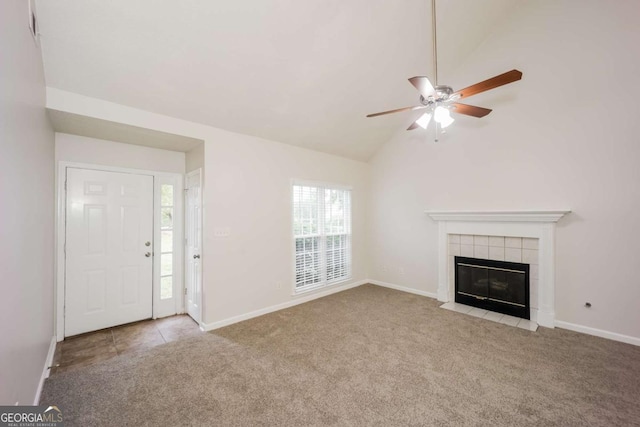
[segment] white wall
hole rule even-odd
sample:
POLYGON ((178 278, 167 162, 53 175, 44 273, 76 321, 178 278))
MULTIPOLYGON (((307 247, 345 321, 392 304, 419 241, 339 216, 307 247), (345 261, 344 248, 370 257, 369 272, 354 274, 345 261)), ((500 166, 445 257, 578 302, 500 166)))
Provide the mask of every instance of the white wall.
POLYGON ((161 172, 184 173, 185 169, 185 153, 97 139, 81 136, 62 133, 55 133, 55 144, 56 162, 62 161, 93 164, 161 172))
POLYGON ((53 335, 54 221, 54 135, 45 112, 45 86, 40 51, 29 33, 27 1, 2 1, 0 8, 0 48, 3 58, 0 67, 0 187, 1 206, 0 211, 0 308, 0 405, 29 404, 33 403, 53 335))
POLYGON ((190 172, 195 170, 199 168, 204 168, 204 143, 198 145, 186 153, 186 172, 190 172))
POLYGON ((640 93, 640 57, 638 53, 640 2, 628 0, 614 2, 545 0, 523 2, 517 14, 496 30, 454 76, 440 76, 440 82, 460 88, 516 67, 525 73, 522 81, 468 99, 469 104, 495 108, 484 120, 454 115, 457 119, 439 144, 432 143, 432 136, 419 131, 400 131, 371 161, 371 218, 372 276, 377 279, 433 293, 437 287, 437 225, 424 214, 424 210, 498 210, 571 208, 574 212, 558 224, 557 239, 556 318, 561 321, 640 338, 640 277, 637 270, 640 251, 640 190, 638 101, 640 93), (590 310, 584 307, 586 300, 594 304, 590 310), (406 274, 398 274, 401 266, 406 274))
POLYGON ((205 162, 207 173, 205 179, 205 229, 203 259, 206 323, 213 323, 268 307, 292 301, 294 270, 291 207, 291 187, 293 179, 320 181, 352 186, 353 268, 351 283, 368 278, 367 239, 366 233, 369 169, 368 164, 244 135, 228 134, 224 137, 206 141, 205 162), (229 228, 232 234, 227 238, 214 237, 215 228, 229 228))
MULTIPOLYGON (((353 186, 353 276, 344 286, 366 279, 368 275, 368 245, 367 241, 369 164, 364 163, 219 129, 52 88, 47 88, 47 107, 51 109, 204 140, 204 167, 206 171, 204 185, 204 241, 202 257, 205 322, 210 324, 299 299, 292 296, 293 280, 293 252, 290 189, 292 179, 318 180, 353 186), (227 238, 216 238, 213 233, 217 227, 230 228, 232 234, 227 238)), ((199 154, 195 151, 187 155, 190 169, 199 154)))
POLYGON ((210 322, 293 299, 288 288, 276 289, 273 282, 289 278, 290 258, 275 252, 291 250, 284 237, 290 238, 287 224, 291 212, 281 207, 288 199, 289 178, 316 179, 353 184, 359 206, 354 206, 354 223, 368 228, 355 230, 355 279, 366 277, 369 264, 370 277, 434 293, 437 280, 436 226, 422 213, 426 209, 549 209, 570 207, 575 213, 560 222, 557 237, 557 319, 640 338, 640 288, 635 271, 640 230, 635 220, 640 198, 637 137, 639 124, 635 117, 640 69, 635 41, 640 39, 634 20, 639 14, 639 3, 629 0, 613 2, 522 1, 518 13, 496 30, 456 75, 440 77, 456 89, 516 67, 525 72, 523 81, 472 98, 469 103, 495 108, 492 114, 481 120, 457 115, 457 120, 440 145, 424 141, 424 133, 400 131, 372 161, 370 166, 295 148, 48 87, 47 106, 53 109, 205 140, 207 175, 205 185, 205 321, 210 322), (215 227, 231 227, 232 235, 227 239, 216 239, 212 234, 215 227), (370 204, 366 195, 368 174, 371 178, 370 204), (241 198, 249 194, 257 194, 253 203, 241 198), (583 307, 585 300, 594 304, 590 311, 583 307))

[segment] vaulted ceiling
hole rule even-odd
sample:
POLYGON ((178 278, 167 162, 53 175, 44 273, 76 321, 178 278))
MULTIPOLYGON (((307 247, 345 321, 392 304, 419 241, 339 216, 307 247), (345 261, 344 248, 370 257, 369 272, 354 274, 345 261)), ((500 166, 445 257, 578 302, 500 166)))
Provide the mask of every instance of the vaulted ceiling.
MULTIPOLYGON (((224 129, 365 161, 399 129, 411 123, 416 115, 409 113, 366 119, 365 114, 414 104, 417 100, 416 91, 406 80, 415 75, 432 75, 431 44, 431 2, 427 0, 244 0, 224 1, 198 0, 39 0, 37 4, 47 86, 224 129)), ((439 80, 458 66, 518 4, 512 0, 438 0, 439 80)))

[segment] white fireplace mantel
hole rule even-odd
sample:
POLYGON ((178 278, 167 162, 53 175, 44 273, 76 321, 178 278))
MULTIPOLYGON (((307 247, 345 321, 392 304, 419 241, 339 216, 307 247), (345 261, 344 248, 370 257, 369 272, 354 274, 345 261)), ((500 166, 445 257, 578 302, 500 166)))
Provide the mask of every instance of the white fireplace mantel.
POLYGON ((555 323, 555 226, 558 220, 572 211, 567 209, 543 211, 538 210, 520 211, 428 211, 424 212, 431 218, 439 223, 438 252, 439 256, 438 267, 438 300, 445 302, 452 300, 453 292, 449 278, 448 257, 449 250, 448 239, 449 234, 458 234, 524 237, 539 239, 539 260, 538 309, 532 312, 532 319, 542 326, 553 328, 555 323))
POLYGON ((570 210, 556 210, 552 211, 425 211, 433 220, 440 221, 470 221, 493 222, 556 222, 566 214, 570 213, 570 210))

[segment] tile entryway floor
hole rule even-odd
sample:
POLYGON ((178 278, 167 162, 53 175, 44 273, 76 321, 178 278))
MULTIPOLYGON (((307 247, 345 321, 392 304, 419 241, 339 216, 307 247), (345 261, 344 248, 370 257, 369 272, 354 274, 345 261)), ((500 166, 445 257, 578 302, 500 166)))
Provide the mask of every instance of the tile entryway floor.
POLYGON ((537 323, 529 320, 490 311, 454 302, 448 302, 439 306, 442 308, 473 316, 500 323, 532 331, 536 331, 538 327, 537 323))
POLYGON ((61 342, 57 343, 52 368, 50 374, 64 372, 104 361, 122 354, 145 351, 156 346, 197 335, 203 333, 195 321, 186 315, 178 315, 155 320, 147 320, 84 334, 68 338, 61 342))

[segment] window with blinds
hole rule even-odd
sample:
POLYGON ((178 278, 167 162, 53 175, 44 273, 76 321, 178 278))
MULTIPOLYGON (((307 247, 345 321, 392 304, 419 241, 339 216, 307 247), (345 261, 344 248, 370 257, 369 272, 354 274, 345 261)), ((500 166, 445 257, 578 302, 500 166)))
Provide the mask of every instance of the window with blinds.
POLYGON ((293 183, 293 230, 295 245, 295 285, 296 291, 322 286, 351 278, 351 190, 343 188, 338 188, 326 185, 314 185, 299 183, 293 183))

